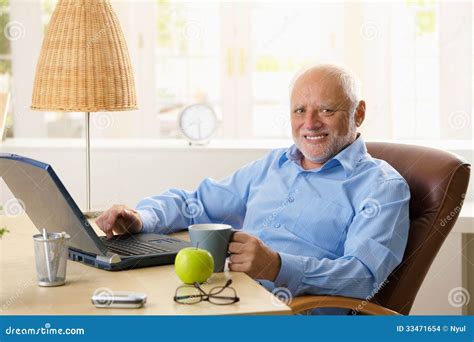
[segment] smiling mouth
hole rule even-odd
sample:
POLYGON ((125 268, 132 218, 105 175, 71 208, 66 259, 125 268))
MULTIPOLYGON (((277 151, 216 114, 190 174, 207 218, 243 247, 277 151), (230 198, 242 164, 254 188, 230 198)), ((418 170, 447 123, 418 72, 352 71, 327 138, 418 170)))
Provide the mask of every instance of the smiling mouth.
POLYGON ((308 141, 320 141, 325 138, 329 134, 319 134, 317 135, 303 135, 304 138, 308 141))

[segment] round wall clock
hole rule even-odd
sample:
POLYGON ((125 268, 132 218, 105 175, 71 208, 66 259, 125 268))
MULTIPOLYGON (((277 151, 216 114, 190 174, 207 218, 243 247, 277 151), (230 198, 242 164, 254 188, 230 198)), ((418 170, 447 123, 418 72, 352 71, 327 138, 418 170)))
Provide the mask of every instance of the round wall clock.
POLYGON ((209 142, 212 137, 216 132, 217 126, 217 117, 213 109, 208 104, 194 104, 184 108, 180 114, 179 119, 179 128, 190 144, 205 144, 209 142))

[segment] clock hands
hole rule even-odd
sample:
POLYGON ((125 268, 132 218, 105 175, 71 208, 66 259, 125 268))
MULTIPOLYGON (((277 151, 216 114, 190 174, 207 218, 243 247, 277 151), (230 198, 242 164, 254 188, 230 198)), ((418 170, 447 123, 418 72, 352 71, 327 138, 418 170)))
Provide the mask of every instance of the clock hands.
POLYGON ((186 125, 188 127, 197 126, 198 133, 198 137, 196 138, 201 139, 202 137, 202 132, 201 128, 202 124, 203 121, 199 118, 196 119, 190 122, 186 125))

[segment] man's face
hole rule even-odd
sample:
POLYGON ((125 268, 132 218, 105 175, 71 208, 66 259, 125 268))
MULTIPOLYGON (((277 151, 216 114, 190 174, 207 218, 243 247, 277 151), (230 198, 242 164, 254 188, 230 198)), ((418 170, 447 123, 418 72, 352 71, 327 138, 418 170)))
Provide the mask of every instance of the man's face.
POLYGON ((291 96, 291 123, 294 142, 303 155, 312 166, 316 167, 321 165, 355 139, 356 135, 356 126, 353 105, 337 80, 321 71, 310 71, 296 79, 291 96))

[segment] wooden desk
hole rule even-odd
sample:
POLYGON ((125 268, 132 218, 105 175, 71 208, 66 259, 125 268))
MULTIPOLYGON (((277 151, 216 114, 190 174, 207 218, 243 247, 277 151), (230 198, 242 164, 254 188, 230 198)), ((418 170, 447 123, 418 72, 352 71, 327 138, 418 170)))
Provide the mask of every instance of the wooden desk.
MULTIPOLYGON (((39 233, 26 214, 16 217, 0 216, 0 227, 6 225, 10 231, 0 241, 0 315, 35 315, 39 314, 54 315, 100 315, 104 314, 125 315, 236 315, 259 314, 290 314, 292 310, 244 273, 228 271, 214 274, 211 278, 209 285, 203 285, 205 289, 218 285, 223 285, 228 278, 232 278, 234 287, 241 301, 224 307, 205 302, 192 305, 177 304, 173 300, 175 289, 182 284, 174 271, 173 265, 152 267, 116 272, 109 272, 68 260, 66 285, 48 288, 37 286, 32 235, 39 233), (133 291, 147 293, 147 304, 142 309, 97 309, 91 303, 91 296, 99 287, 114 290, 133 291)), ((179 233, 178 237, 187 239, 187 233, 179 233)), ((93 224, 97 232, 97 227, 93 224)))

